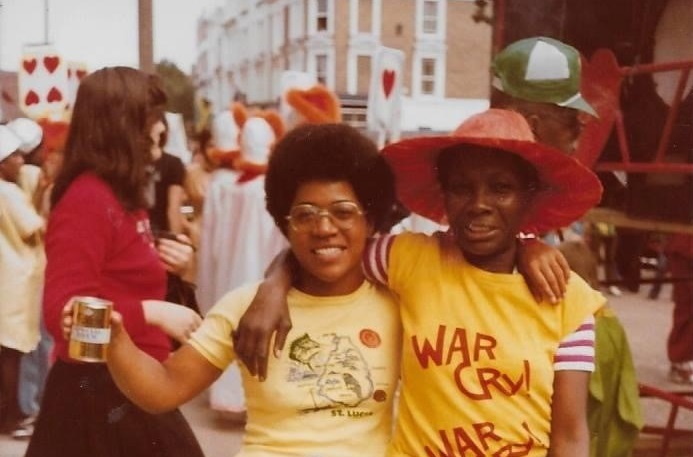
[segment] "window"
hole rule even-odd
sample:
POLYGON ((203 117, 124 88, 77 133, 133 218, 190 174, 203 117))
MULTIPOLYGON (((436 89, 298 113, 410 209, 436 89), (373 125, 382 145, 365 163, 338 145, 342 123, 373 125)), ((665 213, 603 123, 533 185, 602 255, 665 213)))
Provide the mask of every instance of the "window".
POLYGON ((436 60, 432 58, 423 58, 421 61, 421 94, 426 95, 435 95, 436 64, 436 60))
POLYGON ((316 31, 328 31, 328 7, 327 0, 316 0, 316 31))
POLYGON ((369 89, 370 85, 371 73, 371 56, 357 56, 357 93, 362 94, 368 94, 369 89))
POLYGON ((317 81, 323 85, 327 85, 328 81, 327 82, 328 71, 327 73, 328 62, 327 55, 315 55, 315 68, 317 81))
POLYGON ((372 33, 372 26, 373 0, 360 0, 358 3, 358 32, 365 33, 372 33))
POLYGON ((423 25, 423 33, 428 34, 436 34, 438 26, 438 2, 434 0, 426 1, 423 2, 423 15, 422 19, 423 25))
POLYGON ((365 107, 355 106, 346 106, 341 109, 342 118, 342 122, 346 123, 352 127, 359 129, 367 129, 367 116, 365 107))

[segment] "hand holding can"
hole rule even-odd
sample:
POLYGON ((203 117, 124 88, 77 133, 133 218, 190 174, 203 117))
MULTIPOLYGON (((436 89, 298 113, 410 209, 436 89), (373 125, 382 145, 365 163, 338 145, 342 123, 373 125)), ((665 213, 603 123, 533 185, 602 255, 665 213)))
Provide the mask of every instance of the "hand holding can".
POLYGON ((82 361, 102 363, 106 361, 111 334, 111 314, 114 304, 110 301, 95 297, 81 296, 72 298, 72 326, 70 334, 69 353, 71 358, 82 361))

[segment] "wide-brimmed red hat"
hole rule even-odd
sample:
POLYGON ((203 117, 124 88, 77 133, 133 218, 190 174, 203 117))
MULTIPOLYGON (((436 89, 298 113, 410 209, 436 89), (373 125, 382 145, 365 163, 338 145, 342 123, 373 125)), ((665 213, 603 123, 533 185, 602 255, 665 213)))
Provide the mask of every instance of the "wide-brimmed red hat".
MULTIPOLYGON (((601 200, 602 188, 600 181, 593 172, 569 156, 558 150, 536 142, 530 127, 524 118, 518 112, 496 109, 490 109, 465 120, 451 135, 410 138, 388 145, 383 149, 383 153, 395 172, 398 197, 412 212, 441 223, 446 223, 443 192, 438 181, 436 166, 439 152, 448 147, 466 144, 498 149, 520 156, 536 168, 542 186, 533 200, 523 230, 538 233, 566 226, 582 216, 601 200)), ((465 153, 465 148, 458 148, 459 153, 465 153)))

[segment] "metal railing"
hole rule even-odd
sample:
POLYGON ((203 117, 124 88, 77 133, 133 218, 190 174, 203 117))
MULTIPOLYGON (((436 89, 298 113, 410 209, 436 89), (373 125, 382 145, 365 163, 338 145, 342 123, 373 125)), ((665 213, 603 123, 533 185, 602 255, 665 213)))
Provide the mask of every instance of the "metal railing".
POLYGON ((631 149, 627 139, 628 137, 621 108, 617 109, 614 127, 616 131, 621 161, 598 162, 594 167, 597 171, 622 171, 634 173, 676 173, 693 174, 693 163, 677 163, 665 161, 666 153, 669 148, 672 130, 682 101, 685 95, 684 93, 687 82, 693 68, 693 60, 689 61, 681 61, 645 64, 627 67, 621 67, 621 73, 624 78, 644 74, 650 74, 658 72, 679 71, 680 75, 674 97, 665 121, 653 161, 632 161, 631 149))

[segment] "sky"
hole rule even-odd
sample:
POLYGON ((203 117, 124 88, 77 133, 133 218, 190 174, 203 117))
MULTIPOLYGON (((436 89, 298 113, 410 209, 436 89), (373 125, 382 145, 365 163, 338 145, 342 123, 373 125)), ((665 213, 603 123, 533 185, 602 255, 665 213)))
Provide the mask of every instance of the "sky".
MULTIPOLYGON (((41 44, 46 41, 45 9, 48 5, 48 40, 66 60, 86 64, 89 72, 105 66, 122 65, 138 67, 138 37, 137 0, 0 0, 0 70, 16 71, 19 66, 23 45, 41 44)), ((196 19, 206 11, 212 11, 214 7, 223 4, 223 0, 153 0, 154 61, 167 60, 174 62, 183 72, 189 72, 194 64, 196 49, 196 19)))

